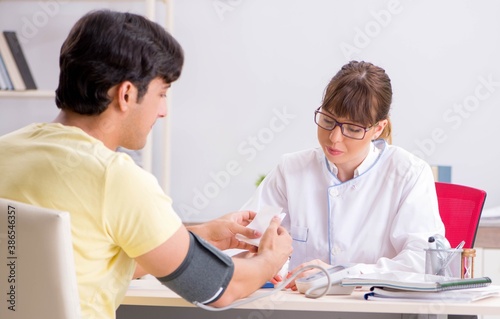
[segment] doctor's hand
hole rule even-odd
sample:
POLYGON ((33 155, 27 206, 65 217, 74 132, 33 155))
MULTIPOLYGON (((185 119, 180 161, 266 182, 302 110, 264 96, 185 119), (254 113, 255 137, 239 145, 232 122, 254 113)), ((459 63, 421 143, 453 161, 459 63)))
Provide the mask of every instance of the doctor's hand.
POLYGON ((219 249, 223 250, 228 249, 241 249, 248 250, 252 252, 257 252, 257 248, 253 245, 240 241, 235 236, 236 234, 240 234, 252 239, 262 237, 261 233, 255 230, 246 227, 255 217, 256 213, 251 211, 241 211, 237 212, 229 213, 218 218, 202 224, 197 225, 187 226, 187 229, 203 238, 219 249))
MULTIPOLYGON (((302 268, 309 265, 318 265, 327 268, 331 267, 332 266, 318 259, 316 259, 311 261, 304 263, 301 264, 289 272, 287 276, 286 275, 286 279, 290 278, 293 274, 302 268)), ((307 270, 299 274, 296 278, 296 279, 306 277, 320 271, 320 270, 315 268, 313 269, 307 270)), ((295 280, 291 282, 284 288, 290 289, 297 292, 297 288, 295 284, 295 280)), ((271 282, 274 284, 284 280, 284 279, 279 276, 275 276, 271 282), (275 281, 277 282, 273 282, 273 280, 275 281)))

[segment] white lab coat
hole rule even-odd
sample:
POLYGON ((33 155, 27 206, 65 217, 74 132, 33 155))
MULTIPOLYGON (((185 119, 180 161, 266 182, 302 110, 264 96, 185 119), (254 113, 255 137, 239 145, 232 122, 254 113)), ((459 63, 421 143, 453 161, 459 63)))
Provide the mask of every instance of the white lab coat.
POLYGON ((255 195, 241 208, 257 211, 264 205, 283 207, 283 211, 287 214, 282 224, 293 236, 293 252, 290 262, 290 269, 310 260, 319 259, 332 265, 343 264, 358 264, 363 272, 387 270, 396 270, 425 272, 425 254, 424 249, 428 247, 427 238, 438 233, 444 235, 444 226, 439 215, 434 179, 430 165, 399 147, 387 144, 383 139, 373 142, 372 150, 376 150, 372 159, 367 158, 364 163, 364 171, 350 181, 340 182, 330 170, 330 166, 322 150, 317 148, 284 155, 276 168, 269 173, 257 189, 255 195))

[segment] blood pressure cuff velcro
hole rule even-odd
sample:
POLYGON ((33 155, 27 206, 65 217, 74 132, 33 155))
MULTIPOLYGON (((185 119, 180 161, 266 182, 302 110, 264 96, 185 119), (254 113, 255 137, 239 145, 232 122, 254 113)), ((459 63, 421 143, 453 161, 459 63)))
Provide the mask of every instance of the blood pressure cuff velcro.
POLYGON ((232 258, 193 233, 189 232, 190 238, 190 246, 186 257, 180 266, 172 273, 164 277, 157 278, 161 283, 169 288, 183 298, 192 303, 210 304, 220 298, 227 287, 233 275, 234 269, 232 258))

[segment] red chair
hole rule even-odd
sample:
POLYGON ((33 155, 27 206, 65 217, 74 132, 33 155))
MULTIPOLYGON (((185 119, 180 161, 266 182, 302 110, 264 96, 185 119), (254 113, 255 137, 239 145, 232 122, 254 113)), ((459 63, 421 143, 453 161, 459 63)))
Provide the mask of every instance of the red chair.
POLYGON ((486 197, 486 191, 462 185, 440 182, 435 182, 438 201, 440 215, 445 226, 445 233, 446 237, 450 243, 451 247, 455 247, 463 240, 465 240, 464 248, 473 248, 479 222, 486 197))

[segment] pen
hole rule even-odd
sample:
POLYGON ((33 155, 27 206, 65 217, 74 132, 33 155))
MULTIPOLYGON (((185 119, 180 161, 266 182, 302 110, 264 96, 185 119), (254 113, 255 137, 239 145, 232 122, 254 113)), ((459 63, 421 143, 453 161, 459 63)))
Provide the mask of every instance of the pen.
POLYGON ((445 275, 446 269, 458 251, 461 250, 465 243, 465 241, 461 241, 457 247, 448 255, 448 258, 446 258, 440 269, 437 273, 439 275, 445 275))
POLYGON ((430 236, 428 239, 428 243, 429 247, 427 248, 432 249, 436 249, 436 241, 434 236, 430 236))
POLYGON ((438 257, 438 253, 437 248, 436 239, 433 235, 428 238, 428 248, 427 256, 430 260, 429 266, 431 267, 430 271, 433 275, 437 274, 437 272, 440 267, 440 263, 438 257))

